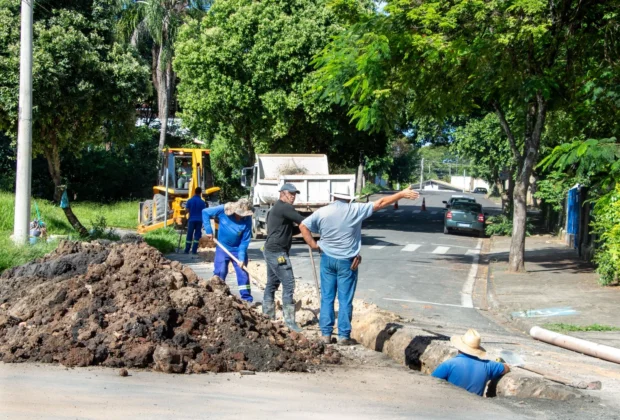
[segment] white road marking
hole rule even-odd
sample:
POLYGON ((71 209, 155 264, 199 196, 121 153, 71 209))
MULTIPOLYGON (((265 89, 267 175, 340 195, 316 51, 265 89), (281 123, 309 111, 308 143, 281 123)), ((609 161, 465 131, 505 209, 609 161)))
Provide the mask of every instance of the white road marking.
POLYGON ((406 264, 409 268, 409 266, 427 268, 432 268, 433 270, 437 269, 441 269, 453 271, 464 271, 467 269, 454 268, 449 266, 447 267, 440 266, 429 264, 428 264, 408 263, 406 264))
POLYGON ((384 248, 388 244, 385 242, 380 242, 372 246, 370 246, 370 249, 374 249, 376 250, 384 248))
POLYGON ((430 245, 439 246, 446 246, 450 247, 461 248, 470 250, 471 248, 471 246, 462 246, 450 244, 441 244, 433 243, 430 245))
POLYGON ((396 210, 395 213, 400 213, 404 211, 405 210, 400 209, 398 210, 396 210))
POLYGON ((471 254, 468 250, 467 254, 472 255, 473 259, 472 263, 467 279, 462 288, 461 293, 461 305, 465 307, 473 308, 473 302, 472 295, 478 267, 480 251, 482 243, 480 238, 475 249, 471 254))
POLYGON ((434 215, 438 213, 438 211, 433 211, 432 210, 431 215, 434 215))
MULTIPOLYGON (((452 304, 441 303, 424 301, 414 300, 399 299, 389 298, 383 298, 384 300, 395 301, 403 302, 416 303, 433 305, 453 307, 462 308, 474 309, 472 305, 472 307, 467 307, 462 305, 452 304)), ((474 308, 477 309, 479 308, 474 308)))
POLYGON ((253 249, 259 249, 264 245, 264 241, 253 241, 249 244, 248 248, 253 249))
POLYGON ((386 209, 382 209, 377 212, 378 213, 382 213, 386 211, 386 209))
POLYGON ((402 250, 401 248, 401 253, 402 251, 409 252, 414 252, 422 245, 416 244, 407 244, 402 250))
POLYGON ((446 254, 450 247, 442 246, 438 246, 431 252, 434 254, 446 254))
POLYGON ((416 214, 420 213, 422 211, 420 210, 414 210, 413 213, 416 214))

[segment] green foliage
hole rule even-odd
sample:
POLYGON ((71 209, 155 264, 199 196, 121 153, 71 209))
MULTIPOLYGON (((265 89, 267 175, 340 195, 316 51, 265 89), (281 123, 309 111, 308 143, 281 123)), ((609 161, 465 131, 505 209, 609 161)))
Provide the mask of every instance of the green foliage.
POLYGON ((91 220, 92 229, 89 231, 90 239, 96 239, 119 240, 120 237, 113 228, 109 228, 106 220, 103 215, 99 215, 94 221, 91 220))
POLYGON ((592 331, 601 332, 620 331, 620 328, 606 325, 594 324, 583 326, 571 324, 561 323, 548 323, 543 325, 543 328, 553 331, 562 333, 565 332, 588 332, 592 331))
MULTIPOLYGON (((47 13, 39 14, 34 23, 33 56, 33 153, 45 155, 50 176, 55 186, 54 197, 58 202, 66 184, 61 167, 61 156, 75 155, 87 145, 123 141, 135 127, 135 105, 148 89, 149 68, 140 62, 134 50, 115 42, 113 29, 118 8, 117 0, 94 0, 90 2, 79 3, 85 8, 66 9, 51 3, 47 13)), ((0 0, 0 99, 0 129, 14 135, 18 116, 19 28, 19 0, 0 0)), ((73 226, 84 235, 87 231, 78 221, 73 226)))
POLYGON ((592 184, 604 192, 612 188, 620 177, 620 145, 614 137, 607 139, 598 139, 578 140, 557 146, 539 165, 543 170, 556 170, 570 173, 582 179, 589 179, 592 184))
POLYGON ((600 283, 604 285, 617 284, 620 279, 620 183, 617 183, 614 190, 600 198, 597 202, 594 209, 594 221, 591 225, 595 234, 597 234, 599 239, 599 243, 594 256, 594 261, 597 265, 597 271, 600 276, 600 283))
POLYGON ((370 195, 375 194, 382 191, 384 189, 378 185, 375 184, 368 181, 362 189, 361 195, 370 195))
POLYGON ((253 162, 255 153, 328 153, 331 165, 353 167, 358 165, 360 152, 370 157, 386 154, 387 136, 383 134, 373 135, 359 132, 351 125, 344 109, 328 104, 314 96, 306 94, 313 82, 311 59, 343 28, 336 16, 326 5, 326 0, 263 1, 241 0, 223 0, 215 2, 207 15, 200 20, 189 21, 179 32, 174 67, 179 76, 178 99, 183 111, 183 122, 212 148, 213 167, 217 180, 226 190, 238 188, 239 169, 253 162))
MULTIPOLYGON (((488 223, 486 227, 485 232, 487 236, 512 236, 513 230, 513 223, 511 218, 504 214, 492 216, 487 219, 488 223)), ((530 235, 533 230, 533 226, 530 222, 526 222, 526 236, 530 236, 530 235)))
POLYGON ((455 130, 453 143, 450 149, 458 156, 476 163, 471 169, 472 175, 483 179, 492 185, 500 181, 500 173, 513 165, 513 156, 505 134, 502 130, 497 114, 490 113, 481 118, 472 118, 463 126, 459 127, 455 130))
POLYGON ((154 247, 164 254, 169 253, 175 252, 179 239, 179 233, 171 228, 165 228, 149 232, 144 235, 144 239, 149 245, 154 247))
POLYGON ((542 200, 549 205, 550 205, 555 212, 559 212, 563 210, 567 195, 569 189, 580 181, 557 170, 546 175, 545 179, 538 181, 537 185, 537 189, 534 197, 542 200))

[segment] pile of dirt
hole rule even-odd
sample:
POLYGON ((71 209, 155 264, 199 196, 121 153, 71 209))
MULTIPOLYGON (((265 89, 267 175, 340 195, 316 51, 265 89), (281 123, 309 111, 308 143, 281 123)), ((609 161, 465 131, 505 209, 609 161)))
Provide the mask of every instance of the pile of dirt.
POLYGON ((0 360, 7 362, 58 362, 68 366, 101 365, 111 367, 153 368, 165 372, 180 373, 218 372, 247 370, 266 371, 306 371, 314 365, 339 362, 340 354, 334 350, 274 323, 231 294, 226 284, 215 276, 208 281, 200 280, 192 270, 179 263, 167 260, 160 252, 144 243, 95 243, 62 242, 56 251, 37 261, 4 272, 0 278, 0 360))

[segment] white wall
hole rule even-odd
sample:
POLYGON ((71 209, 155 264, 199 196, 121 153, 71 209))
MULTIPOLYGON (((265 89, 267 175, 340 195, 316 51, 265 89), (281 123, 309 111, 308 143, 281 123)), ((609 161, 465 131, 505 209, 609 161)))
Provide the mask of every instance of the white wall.
POLYGON ((464 189, 466 191, 474 191, 472 190, 479 187, 483 188, 487 188, 487 190, 490 190, 490 186, 487 182, 483 180, 478 178, 473 178, 468 176, 462 177, 464 176, 451 176, 450 180, 450 184, 456 187, 464 189))

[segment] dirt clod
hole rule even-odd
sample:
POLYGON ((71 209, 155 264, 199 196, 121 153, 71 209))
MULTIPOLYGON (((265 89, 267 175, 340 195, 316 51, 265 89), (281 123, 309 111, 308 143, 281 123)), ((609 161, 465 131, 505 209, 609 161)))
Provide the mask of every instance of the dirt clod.
POLYGON ((129 374, 127 369, 123 368, 122 367, 119 371, 119 376, 123 377, 127 377, 129 374))
POLYGON ((168 260, 158 251, 142 242, 126 243, 81 243, 68 241, 60 244, 57 250, 38 260, 4 272, 0 278, 0 360, 7 362, 56 362, 68 366, 100 365, 118 368, 150 368, 169 373, 188 373, 242 371, 306 371, 314 364, 339 362, 340 354, 274 323, 231 294, 225 283, 216 276, 207 281, 199 279, 189 267, 168 260))

